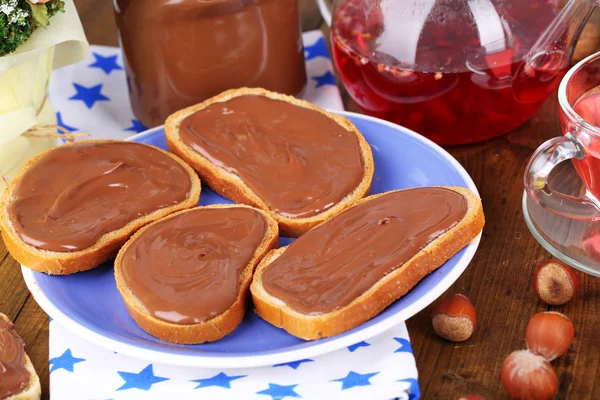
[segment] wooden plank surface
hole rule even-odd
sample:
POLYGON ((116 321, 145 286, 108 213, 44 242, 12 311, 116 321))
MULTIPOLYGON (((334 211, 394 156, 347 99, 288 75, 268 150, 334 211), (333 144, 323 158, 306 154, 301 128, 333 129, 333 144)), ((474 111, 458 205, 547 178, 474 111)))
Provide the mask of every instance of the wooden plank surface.
MULTIPOLYGON (((597 344, 597 333, 600 329, 600 280, 580 274, 580 287, 575 300, 562 307, 547 307, 538 301, 531 288, 531 276, 536 265, 549 256, 534 240, 524 223, 521 207, 523 169, 529 156, 542 141, 559 134, 557 103, 553 95, 532 119, 510 134, 481 144, 449 148, 449 152, 464 166, 474 180, 482 196, 487 223, 479 250, 468 269, 447 293, 463 293, 470 298, 478 312, 478 327, 473 337, 465 343, 454 344, 438 339, 431 326, 431 306, 407 322, 420 375, 419 380, 423 399, 456 399, 463 394, 476 393, 491 399, 507 398, 500 383, 500 368, 503 360, 511 352, 525 347, 524 336, 527 323, 533 313, 550 309, 560 310, 572 319, 576 329, 575 342, 568 354, 553 363, 559 377, 560 387, 556 399, 575 399, 600 398, 599 366, 600 362, 600 349, 597 344)), ((0 241, 0 310, 14 320, 17 328, 27 343, 27 350, 41 378, 45 399, 48 395, 48 319, 30 295, 22 279, 19 266, 0 241)), ((94 44, 118 45, 111 0, 75 0, 89 41, 94 44)), ((301 0, 303 29, 313 29, 320 26, 328 33, 312 0, 301 0)), ((346 108, 354 112, 359 110, 342 88, 346 108)))

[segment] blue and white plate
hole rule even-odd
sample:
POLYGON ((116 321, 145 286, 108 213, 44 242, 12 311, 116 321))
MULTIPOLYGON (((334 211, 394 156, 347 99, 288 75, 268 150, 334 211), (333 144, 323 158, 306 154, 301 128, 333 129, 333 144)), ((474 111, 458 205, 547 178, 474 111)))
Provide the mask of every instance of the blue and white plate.
MULTIPOLYGON (((279 364, 321 355, 368 339, 411 317, 434 301, 456 281, 472 259, 480 240, 479 236, 434 273, 425 278, 412 290, 373 319, 343 334, 315 341, 301 340, 263 321, 253 311, 248 311, 243 322, 234 332, 217 342, 199 345, 176 345, 159 340, 141 330, 129 315, 115 284, 112 261, 93 270, 66 276, 51 276, 22 268, 24 278, 35 299, 48 314, 66 328, 94 343, 124 354, 156 362, 189 366, 220 368, 238 368, 279 364)), ((372 193, 412 187, 443 185, 466 187, 477 193, 474 183, 460 164, 439 146, 411 131, 391 123, 366 116, 350 113, 338 113, 350 119, 362 133, 371 146, 375 162, 375 173, 372 188, 372 193)), ((134 136, 130 140, 166 148, 163 128, 156 128, 134 136)), ((203 186, 199 205, 231 202, 203 186)), ((282 238, 280 244, 289 244, 289 239, 282 238)))

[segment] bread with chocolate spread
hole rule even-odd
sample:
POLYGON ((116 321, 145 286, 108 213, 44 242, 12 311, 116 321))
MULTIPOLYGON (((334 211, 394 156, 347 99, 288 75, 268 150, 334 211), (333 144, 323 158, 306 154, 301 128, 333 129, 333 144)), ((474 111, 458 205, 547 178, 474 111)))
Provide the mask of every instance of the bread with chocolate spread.
POLYGON ((115 276, 118 289, 131 316, 142 329, 159 339, 174 343, 191 344, 215 341, 229 334, 240 324, 250 303, 249 286, 256 266, 265 254, 275 247, 278 241, 278 224, 267 212, 244 205, 226 205, 222 204, 196 208, 172 214, 141 229, 122 248, 115 261, 115 276))
POLYGON ((277 221, 284 236, 296 237, 354 204, 370 192, 374 168, 372 153, 369 145, 354 125, 344 117, 330 113, 306 101, 260 89, 241 88, 227 91, 202 103, 180 110, 168 118, 165 125, 168 148, 190 164, 214 191, 238 203, 250 205, 269 212, 277 221))
POLYGON ((5 315, 0 313, 0 399, 7 400, 39 400, 41 395, 41 388, 39 378, 29 358, 25 352, 25 344, 22 338, 18 334, 9 318, 5 315))
POLYGON ((0 229, 7 249, 15 259, 28 268, 50 274, 68 274, 91 269, 116 256, 119 249, 135 231, 147 224, 176 211, 196 206, 200 195, 200 182, 193 169, 176 156, 155 147, 139 143, 109 140, 92 140, 68 144, 51 149, 30 160, 6 189, 0 200, 0 229))
POLYGON ((457 187, 432 187, 401 190, 378 194, 365 198, 352 207, 309 231, 289 245, 272 251, 265 256, 257 268, 250 288, 256 312, 266 321, 302 339, 311 340, 340 334, 370 320, 409 291, 423 278, 438 268, 481 233, 484 223, 482 204, 478 197, 468 189, 457 187))

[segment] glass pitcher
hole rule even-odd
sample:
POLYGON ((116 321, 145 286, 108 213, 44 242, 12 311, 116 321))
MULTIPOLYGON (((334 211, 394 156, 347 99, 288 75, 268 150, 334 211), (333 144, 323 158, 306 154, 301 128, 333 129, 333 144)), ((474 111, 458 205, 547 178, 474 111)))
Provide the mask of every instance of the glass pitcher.
POLYGON ((350 95, 366 113, 403 125, 443 145, 474 143, 505 134, 528 120, 557 86, 568 68, 577 39, 595 6, 597 0, 572 0, 560 8, 557 0, 335 0, 332 23, 332 42, 335 61, 343 82, 350 95))

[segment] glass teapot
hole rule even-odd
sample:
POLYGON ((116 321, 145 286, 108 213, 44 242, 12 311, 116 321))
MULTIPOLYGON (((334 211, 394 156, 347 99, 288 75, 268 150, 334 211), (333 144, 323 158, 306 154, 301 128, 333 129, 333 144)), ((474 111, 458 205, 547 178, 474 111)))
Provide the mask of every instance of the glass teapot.
POLYGON ((529 119, 558 85, 569 66, 576 41, 596 4, 596 0, 570 0, 561 8, 558 0, 335 0, 332 21, 332 44, 335 61, 343 82, 350 95, 366 113, 403 125, 443 145, 474 143, 507 133, 529 119))

